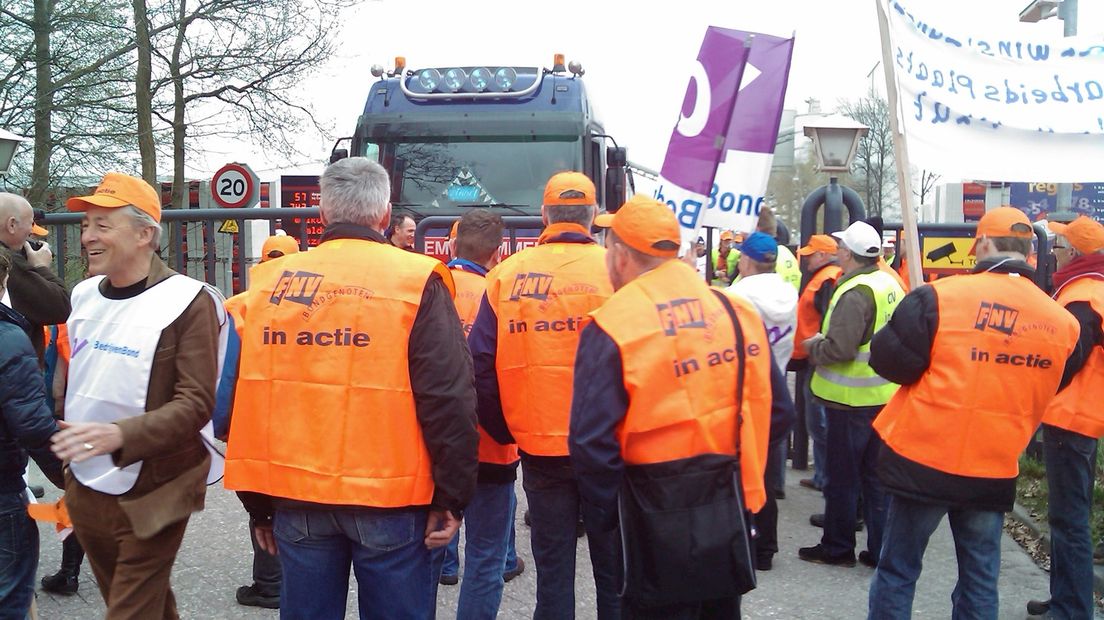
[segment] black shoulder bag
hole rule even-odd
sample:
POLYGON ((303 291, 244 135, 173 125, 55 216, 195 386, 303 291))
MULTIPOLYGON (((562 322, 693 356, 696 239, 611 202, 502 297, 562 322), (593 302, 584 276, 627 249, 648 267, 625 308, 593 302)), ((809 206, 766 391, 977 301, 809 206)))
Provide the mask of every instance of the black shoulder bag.
POLYGON ((737 356, 736 402, 737 406, 736 457, 705 455, 668 463, 639 467, 627 467, 619 496, 619 516, 624 574, 622 596, 645 605, 662 605, 734 597, 756 588, 756 577, 751 552, 750 527, 743 499, 740 466, 742 411, 746 354, 744 334, 731 302, 719 291, 713 291, 726 309, 733 323, 737 356))

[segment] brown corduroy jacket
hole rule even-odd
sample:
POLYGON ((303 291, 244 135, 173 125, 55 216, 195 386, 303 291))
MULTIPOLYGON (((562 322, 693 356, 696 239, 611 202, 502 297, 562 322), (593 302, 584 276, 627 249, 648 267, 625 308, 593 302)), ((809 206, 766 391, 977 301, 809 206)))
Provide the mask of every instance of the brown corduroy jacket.
MULTIPOLYGON (((209 421, 214 404, 216 387, 219 325, 214 302, 206 290, 201 292, 176 320, 163 330, 155 353, 146 403, 146 413, 116 422, 123 434, 123 447, 113 455, 116 464, 123 467, 142 460, 141 471, 134 487, 118 498, 121 509, 125 512, 137 537, 149 538, 167 526, 203 509, 210 457, 199 435, 200 429, 209 421)), ((145 291, 176 273, 154 256, 145 291)), ((66 484, 80 484, 71 478, 66 484)))

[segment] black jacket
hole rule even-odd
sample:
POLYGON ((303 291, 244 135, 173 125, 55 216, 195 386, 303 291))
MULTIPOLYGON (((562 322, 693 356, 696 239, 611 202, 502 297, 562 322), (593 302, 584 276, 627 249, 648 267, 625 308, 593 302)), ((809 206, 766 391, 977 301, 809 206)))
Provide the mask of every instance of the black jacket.
POLYGON ((12 265, 7 286, 12 306, 25 320, 24 331, 30 339, 40 366, 42 362, 45 345, 43 337, 43 326, 66 323, 71 310, 70 294, 63 281, 47 267, 32 268, 28 262, 23 250, 13 251, 0 244, 0 251, 6 252, 11 259, 12 265))
MULTIPOLYGON (((889 492, 918 501, 968 509, 1006 511, 1011 509, 1015 494, 1015 478, 1003 479, 981 478, 954 475, 931 468, 901 456, 886 445, 879 459, 878 472, 889 492)), ((925 285, 914 289, 898 305, 889 323, 873 337, 870 365, 881 377, 902 385, 913 385, 923 377, 931 363, 931 348, 939 325, 938 301, 934 287, 925 285)), ((1083 330, 1078 344, 1067 361, 1060 388, 1064 388, 1085 362, 1096 337, 1091 330, 1083 330)), ((1029 278, 1034 276, 1034 270, 1023 261, 1000 262, 994 258, 978 262, 974 272, 1017 273, 1029 278)), ((953 395, 948 395, 947 407, 954 407, 953 395)))
POLYGON ((59 488, 63 487, 62 464, 50 450, 50 438, 58 429, 51 411, 46 403, 44 380, 31 345, 24 332, 27 323, 18 313, 0 304, 0 493, 18 493, 26 487, 22 476, 30 454, 46 476, 59 488))

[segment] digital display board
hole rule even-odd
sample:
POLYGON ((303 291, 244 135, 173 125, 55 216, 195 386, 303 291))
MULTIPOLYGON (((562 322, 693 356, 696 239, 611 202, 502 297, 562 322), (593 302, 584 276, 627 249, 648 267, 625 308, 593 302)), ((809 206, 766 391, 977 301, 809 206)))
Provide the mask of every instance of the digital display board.
MULTIPOLYGON (((281 197, 280 206, 286 208, 299 208, 318 207, 320 203, 320 194, 319 177, 314 175, 281 176, 281 197)), ((299 240, 306 238, 308 247, 316 247, 320 242, 324 227, 320 218, 293 218, 288 220, 280 220, 280 227, 289 235, 299 240)))

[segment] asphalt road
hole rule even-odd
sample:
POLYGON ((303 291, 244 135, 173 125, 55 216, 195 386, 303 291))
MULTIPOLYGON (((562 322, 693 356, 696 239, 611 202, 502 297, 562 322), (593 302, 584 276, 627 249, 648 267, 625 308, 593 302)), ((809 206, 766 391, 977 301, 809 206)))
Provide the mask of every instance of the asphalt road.
MULTIPOLYGON (((760 573, 759 587, 744 598, 743 610, 746 618, 781 618, 852 619, 865 617, 868 588, 872 570, 859 565, 854 568, 827 567, 799 561, 796 548, 817 543, 821 532, 808 524, 808 515, 822 510, 820 494, 796 485, 803 472, 789 471, 786 499, 780 502, 780 551, 770 572, 760 573)), ((201 619, 242 618, 277 618, 277 612, 239 606, 233 598, 236 587, 250 582, 251 551, 244 512, 234 495, 217 485, 209 490, 206 511, 193 516, 173 574, 173 584, 182 617, 201 619)), ((925 559, 925 569, 917 588, 914 618, 950 618, 950 595, 958 575, 950 533, 945 523, 933 538, 925 559)), ((1027 618, 1024 603, 1031 598, 1046 598, 1049 577, 1006 535, 1002 547, 1002 569, 1000 578, 1001 618, 1027 618)), ((42 620, 103 618, 104 607, 86 563, 77 596, 56 596, 39 591, 37 603, 42 620)), ((506 586, 499 618, 515 619, 532 617, 536 582, 529 549, 528 529, 520 522, 525 500, 519 483, 518 552, 529 568, 506 586)), ((579 539, 577 556, 576 609, 578 618, 595 618, 595 598, 585 539, 579 539)), ((61 548, 52 530, 43 526, 39 576, 55 572, 59 563, 61 548)), ((447 618, 454 616, 458 587, 441 586, 438 599, 438 617, 447 618)), ((347 618, 357 618, 355 583, 350 585, 347 618)), ((46 499, 55 499, 59 492, 50 488, 46 499)), ((41 484, 44 478, 35 471, 32 477, 41 484)))

